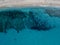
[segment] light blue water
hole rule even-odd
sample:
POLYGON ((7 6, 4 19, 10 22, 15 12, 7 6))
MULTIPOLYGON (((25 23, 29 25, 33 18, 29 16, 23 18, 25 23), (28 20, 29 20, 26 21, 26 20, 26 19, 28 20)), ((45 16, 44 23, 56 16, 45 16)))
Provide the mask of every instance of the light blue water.
MULTIPOLYGON (((9 29, 7 34, 3 33, 0 33, 0 45, 60 45, 60 18, 56 17, 52 17, 46 16, 49 21, 50 25, 53 25, 51 26, 55 25, 56 27, 51 29, 47 31, 38 31, 29 29, 25 29, 23 30, 19 33, 15 32, 17 31, 13 29, 9 29)), ((44 14, 42 13, 41 11, 42 15, 44 14)), ((44 11, 43 9, 42 11, 44 11)), ((45 15, 47 15, 46 13, 45 15)), ((41 17, 43 18, 45 17, 41 17)), ((44 20, 46 19, 42 19, 44 20)), ((27 12, 28 12, 28 11, 27 10, 27 12)), ((39 12, 38 11, 38 13, 39 13, 39 12)))

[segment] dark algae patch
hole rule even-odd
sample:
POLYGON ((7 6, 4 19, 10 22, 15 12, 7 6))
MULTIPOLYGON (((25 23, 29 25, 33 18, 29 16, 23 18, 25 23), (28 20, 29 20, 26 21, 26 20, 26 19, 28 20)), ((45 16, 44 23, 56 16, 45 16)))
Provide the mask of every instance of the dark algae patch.
POLYGON ((37 30, 39 31, 42 30, 45 31, 48 30, 54 27, 52 26, 48 23, 48 18, 47 17, 49 17, 49 15, 48 14, 49 12, 47 12, 48 10, 45 9, 40 9, 40 8, 15 8, 14 10, 13 8, 0 9, 0 32, 5 32, 6 33, 8 29, 11 29, 12 28, 15 29, 18 32, 26 28, 28 28, 28 29, 37 30), (46 11, 46 13, 45 12, 46 11), (47 14, 47 15, 46 14, 47 14), (47 15, 48 15, 48 16, 47 15))

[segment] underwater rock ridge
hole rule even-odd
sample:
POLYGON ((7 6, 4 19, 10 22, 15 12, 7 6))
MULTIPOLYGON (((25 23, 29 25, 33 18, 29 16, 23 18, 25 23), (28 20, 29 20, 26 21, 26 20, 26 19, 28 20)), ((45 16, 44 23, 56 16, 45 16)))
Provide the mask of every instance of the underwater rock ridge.
POLYGON ((25 12, 22 10, 3 10, 5 11, 0 11, 0 32, 7 32, 8 29, 12 28, 16 29, 17 33, 18 32, 26 28, 27 26, 27 28, 40 31, 41 30, 45 30, 43 31, 48 30, 52 28, 51 25, 48 24, 47 19, 46 21, 42 20, 41 15, 39 18, 39 15, 33 14, 36 12, 32 11, 25 12), (47 25, 48 25, 48 26, 47 27, 47 25))

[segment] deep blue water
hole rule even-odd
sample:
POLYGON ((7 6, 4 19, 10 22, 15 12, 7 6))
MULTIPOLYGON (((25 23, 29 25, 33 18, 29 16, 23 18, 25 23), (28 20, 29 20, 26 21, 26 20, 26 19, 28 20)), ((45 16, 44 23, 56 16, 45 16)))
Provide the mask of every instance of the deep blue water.
MULTIPOLYGON (((38 7, 40 8, 10 8, 6 9, 8 8, 4 9, 2 9, 4 8, 0 9, 0 11, 12 9, 11 10, 17 9, 18 10, 22 10, 23 12, 27 12, 28 13, 31 9, 32 12, 36 12, 39 14, 36 14, 39 19, 40 17, 42 22, 43 22, 47 20, 48 22, 49 23, 45 25, 49 26, 49 24, 52 28, 49 29, 45 31, 46 30, 41 29, 41 31, 39 31, 32 29, 34 30, 30 29, 26 29, 28 28, 24 29, 18 33, 17 32, 15 29, 11 29, 7 30, 7 33, 0 32, 0 45, 60 45, 60 17, 58 16, 50 16, 51 14, 50 15, 44 11, 46 10, 44 9, 51 9, 51 8, 43 7, 45 8, 41 7, 42 8, 38 7), (42 16, 39 16, 40 15, 42 16)), ((54 11, 59 11, 54 8, 52 8, 54 11)), ((50 11, 53 13, 55 12, 50 11)), ((54 14, 53 14, 51 15, 56 15, 54 14)), ((57 7, 57 9, 58 9, 58 8, 57 7)), ((60 9, 59 8, 59 10, 60 10, 60 9)), ((60 14, 60 13, 59 12, 59 14, 60 14)), ((38 21, 38 20, 37 19, 37 21, 38 21)), ((29 26, 30 26, 30 25, 29 24, 29 26)), ((43 27, 44 27, 44 26, 43 25, 43 27)))

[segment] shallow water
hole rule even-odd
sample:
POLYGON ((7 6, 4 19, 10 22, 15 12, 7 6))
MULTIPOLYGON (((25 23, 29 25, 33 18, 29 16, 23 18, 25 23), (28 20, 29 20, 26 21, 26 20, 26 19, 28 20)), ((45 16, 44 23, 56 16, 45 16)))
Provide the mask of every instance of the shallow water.
MULTIPOLYGON (((51 16, 53 17, 49 16, 49 14, 45 13, 44 10, 46 8, 41 9, 43 8, 38 8, 40 9, 36 8, 31 9, 33 8, 25 8, 21 9, 21 10, 29 12, 28 11, 30 10, 34 12, 37 12, 42 15, 44 16, 41 16, 42 21, 41 19, 42 23, 44 20, 45 22, 47 18, 48 20, 49 25, 53 26, 51 27, 55 26, 56 27, 52 28, 49 30, 44 31, 44 30, 39 31, 32 29, 34 30, 30 29, 26 29, 28 28, 24 29, 18 33, 17 32, 15 29, 11 29, 7 30, 7 33, 4 33, 0 32, 0 45, 60 45, 60 18, 55 16, 51 16), (38 12, 40 10, 42 12, 38 12)), ((1 9, 0 11, 2 11, 1 9)), ((13 9, 13 8, 12 7, 12 9, 13 9)), ((48 7, 48 9, 49 9, 49 8, 48 7)), ((5 10, 5 9, 4 8, 4 10, 5 10)), ((39 17, 39 16, 38 15, 38 17, 39 17)))

